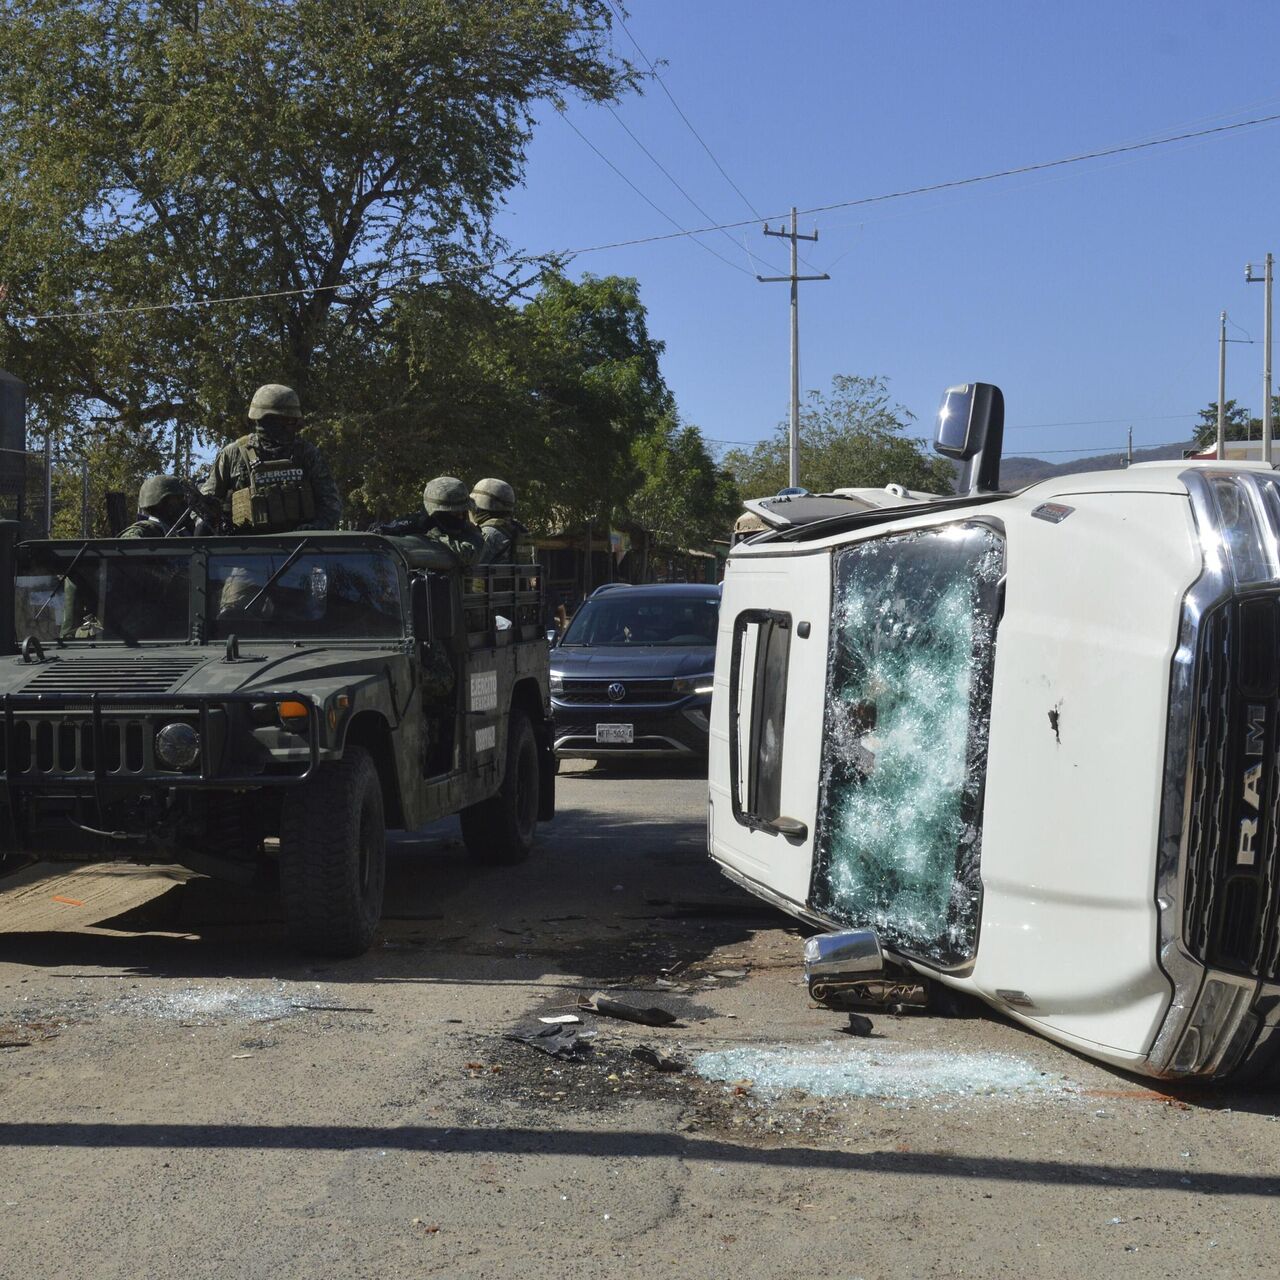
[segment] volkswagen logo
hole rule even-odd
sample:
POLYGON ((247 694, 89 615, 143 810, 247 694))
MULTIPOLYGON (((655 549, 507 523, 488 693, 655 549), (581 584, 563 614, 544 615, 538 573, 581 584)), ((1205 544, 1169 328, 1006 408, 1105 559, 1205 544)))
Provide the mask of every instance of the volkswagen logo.
POLYGON ((607 692, 608 698, 613 702, 619 702, 625 697, 626 691, 625 686, 619 682, 613 682, 608 685, 607 692))

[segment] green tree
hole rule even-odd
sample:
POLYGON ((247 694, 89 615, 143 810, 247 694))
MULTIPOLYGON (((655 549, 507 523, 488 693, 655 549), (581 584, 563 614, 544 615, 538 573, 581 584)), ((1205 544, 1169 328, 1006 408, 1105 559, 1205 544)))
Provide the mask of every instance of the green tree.
MULTIPOLYGON (((912 489, 944 494, 954 489, 952 464, 939 457, 931 457, 920 442, 903 434, 915 417, 905 408, 891 401, 884 378, 836 375, 829 394, 811 390, 800 414, 800 482, 814 493, 849 487, 878 487, 895 482, 912 489)), ((764 497, 788 485, 789 424, 782 422, 771 437, 745 449, 730 450, 723 463, 732 472, 744 497, 764 497)))
MULTIPOLYGON (((1246 408, 1231 399, 1224 403, 1224 438, 1229 441, 1261 439, 1262 421, 1260 417, 1253 417, 1246 408)), ((1218 404, 1215 400, 1199 411, 1194 437, 1195 446, 1201 450, 1216 445, 1217 435, 1218 404)), ((1272 424, 1280 423, 1280 396, 1272 396, 1272 424)))
POLYGON ((356 518, 416 508, 424 480, 441 472, 467 477, 498 475, 517 486, 521 519, 543 531, 577 531, 604 522, 627 501, 640 481, 634 445, 672 412, 672 398, 658 367, 663 345, 651 337, 635 279, 585 276, 580 282, 549 271, 528 303, 518 306, 460 286, 428 286, 398 298, 382 332, 378 359, 368 367, 362 401, 369 406, 319 430, 356 518))
POLYGON ((667 417, 634 443, 633 458, 642 481, 625 506, 626 517, 654 535, 658 543, 673 549, 695 548, 716 538, 726 538, 741 505, 735 479, 714 461, 698 428, 667 417))
POLYGON ((175 429, 209 443, 241 431, 247 397, 259 381, 280 380, 297 385, 313 415, 333 421, 364 410, 370 367, 387 349, 383 329, 400 315, 393 301, 414 281, 445 281, 499 294, 521 285, 528 265, 508 262, 491 220, 505 193, 520 181, 536 103, 572 94, 609 102, 635 83, 635 72, 609 48, 611 9, 602 0, 0 0, 0 284, 0 362, 30 384, 38 422, 77 439, 103 419, 140 443, 142 454, 171 450, 175 429), (268 292, 289 296, 204 307, 207 300, 268 292), (172 301, 185 306, 137 313, 120 310, 172 301))

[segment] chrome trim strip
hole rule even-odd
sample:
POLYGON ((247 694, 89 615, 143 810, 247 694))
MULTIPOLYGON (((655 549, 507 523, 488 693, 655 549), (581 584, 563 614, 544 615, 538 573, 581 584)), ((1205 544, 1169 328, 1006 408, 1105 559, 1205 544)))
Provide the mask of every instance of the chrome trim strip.
MULTIPOLYGON (((1201 629, 1204 617, 1212 609, 1235 594, 1232 570, 1224 555, 1204 556, 1202 572, 1184 597, 1178 644, 1171 667, 1160 834, 1157 849, 1156 900, 1158 909, 1159 963, 1173 987, 1172 1000, 1147 1056, 1155 1074, 1177 1074, 1170 1069, 1207 977, 1233 984, 1258 986, 1254 980, 1208 971, 1185 947, 1182 926, 1183 889, 1186 873, 1196 734, 1198 730, 1196 696, 1201 629)), ((1217 534, 1219 522, 1216 504, 1205 471, 1188 470, 1178 475, 1188 492, 1202 547, 1217 534)), ((1221 1060, 1254 1001, 1240 1001, 1200 1074, 1234 1066, 1221 1060)), ((1262 529, 1269 528, 1254 473, 1227 472, 1250 491, 1262 529)))
POLYGON ((713 852, 711 856, 726 877, 741 888, 787 914, 824 930, 832 930, 839 927, 829 920, 771 889, 720 860, 713 852))

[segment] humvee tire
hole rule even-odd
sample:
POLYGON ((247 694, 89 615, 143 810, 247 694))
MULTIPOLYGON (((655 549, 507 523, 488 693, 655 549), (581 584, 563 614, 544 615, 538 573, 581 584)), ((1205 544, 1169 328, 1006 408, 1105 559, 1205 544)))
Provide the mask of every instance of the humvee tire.
POLYGON ((500 790, 494 796, 462 810, 460 816, 463 838, 469 853, 476 861, 491 865, 511 865, 524 861, 531 851, 536 830, 539 805, 539 756, 534 732, 526 712, 513 708, 509 721, 506 768, 500 790))
POLYGON ((286 793, 281 816, 279 868, 281 901, 290 941, 310 954, 352 958, 370 947, 381 913, 385 881, 385 823, 381 783, 371 756, 361 747, 349 746, 343 759, 321 764, 311 781, 286 793))

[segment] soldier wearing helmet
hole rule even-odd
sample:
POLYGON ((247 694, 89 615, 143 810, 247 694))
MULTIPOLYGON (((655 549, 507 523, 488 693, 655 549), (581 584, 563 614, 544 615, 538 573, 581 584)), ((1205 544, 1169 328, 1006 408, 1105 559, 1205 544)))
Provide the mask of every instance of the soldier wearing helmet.
POLYGON ((470 522, 471 501, 464 483, 455 477, 439 476, 428 482, 424 489, 423 506, 432 527, 422 536, 427 540, 438 542, 453 551, 463 568, 478 562, 486 546, 480 531, 470 522))
POLYGON ((480 564, 517 562, 521 536, 528 533, 527 528, 514 517, 515 495, 513 488, 506 482, 497 478, 486 478, 477 482, 470 495, 473 510, 472 519, 479 530, 485 544, 478 560, 480 564))
POLYGON ((222 448, 201 491, 219 501, 236 532, 286 532, 299 529, 336 529, 343 513, 340 498, 327 465, 316 446, 297 437, 303 417, 298 396, 292 388, 274 383, 257 388, 247 414, 255 430, 222 448))
MULTIPOLYGON (((141 486, 138 499, 138 519, 118 535, 123 538, 162 538, 170 535, 190 509, 185 487, 182 481, 173 476, 162 475, 148 477, 141 486)), ((188 533, 190 529, 184 528, 181 532, 188 533)))

